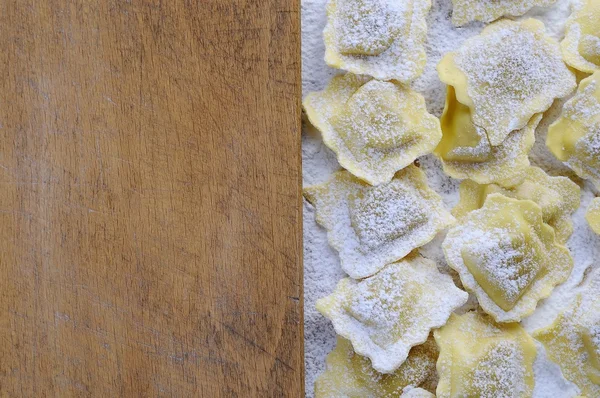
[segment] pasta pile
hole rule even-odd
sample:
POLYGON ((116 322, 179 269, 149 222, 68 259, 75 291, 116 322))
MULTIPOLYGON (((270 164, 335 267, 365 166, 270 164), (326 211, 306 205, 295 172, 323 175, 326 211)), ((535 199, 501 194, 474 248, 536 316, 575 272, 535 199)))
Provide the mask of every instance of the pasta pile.
MULTIPOLYGON (((411 88, 411 82, 422 73, 425 65, 426 16, 432 4, 429 0, 329 0, 324 35, 327 65, 348 71, 333 78, 323 91, 307 94, 303 104, 308 119, 321 133, 325 144, 334 152, 343 169, 335 173, 326 183, 304 188, 304 196, 316 209, 316 221, 326 229, 330 245, 338 252, 342 269, 347 273, 330 295, 317 301, 317 309, 330 320, 338 336, 337 346, 327 357, 327 369, 314 384, 316 397, 532 397, 535 384, 533 364, 537 355, 536 339, 547 348, 549 358, 560 366, 565 378, 574 383, 586 397, 600 397, 600 271, 594 271, 580 288, 574 300, 553 324, 530 335, 520 324, 556 286, 567 280, 573 268, 573 257, 565 245, 573 230, 571 216, 580 206, 580 187, 568 177, 551 175, 530 164, 528 155, 535 141, 535 130, 554 101, 577 93, 565 103, 560 117, 549 128, 546 143, 551 152, 581 178, 590 180, 600 191, 600 1, 585 0, 573 10, 562 44, 547 36, 543 23, 535 19, 501 19, 520 16, 533 7, 549 5, 555 0, 454 0, 453 23, 458 26, 474 21, 490 22, 479 35, 468 40, 455 52, 446 54, 438 65, 438 76, 447 87, 446 106, 440 119, 428 113, 423 96, 411 88), (447 176, 461 180, 459 202, 451 212, 444 208, 441 197, 430 187, 416 159, 430 153, 437 155, 447 176), (443 247, 449 271, 419 254, 419 249, 447 229, 443 247)), ((590 205, 587 216, 591 229, 600 234, 600 197, 590 205)))

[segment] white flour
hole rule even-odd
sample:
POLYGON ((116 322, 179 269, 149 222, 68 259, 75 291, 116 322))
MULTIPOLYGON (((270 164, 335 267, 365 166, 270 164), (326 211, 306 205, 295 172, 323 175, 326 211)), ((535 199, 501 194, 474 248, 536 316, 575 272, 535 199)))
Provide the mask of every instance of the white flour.
MULTIPOLYGON (((325 230, 315 223, 314 207, 304 201, 304 260, 306 391, 308 396, 312 397, 315 378, 324 370, 326 356, 335 344, 335 334, 330 322, 315 310, 315 301, 331 293, 339 280, 345 276, 340 267, 337 253, 328 245, 325 230)), ((437 116, 441 115, 445 99, 445 86, 439 81, 435 67, 445 53, 456 50, 466 39, 479 33, 485 24, 473 23, 461 28, 454 28, 450 22, 451 10, 451 0, 433 0, 433 5, 428 17, 427 65, 423 74, 412 86, 425 96, 429 112, 437 116)), ((592 185, 586 182, 582 187, 581 207, 573 216, 575 231, 567 244, 575 260, 575 267, 569 280, 556 288, 549 298, 540 302, 535 313, 523 321, 524 327, 530 332, 553 321, 583 277, 587 268, 600 266, 594 263, 594 259, 600 258, 600 239, 589 228, 584 218, 586 208, 594 196, 592 185)), ((323 89, 333 75, 344 72, 328 68, 324 61, 324 47, 322 33, 326 23, 326 0, 302 0, 302 64, 303 94, 323 89)), ((306 126, 303 133, 303 177, 305 186, 325 181, 332 172, 339 168, 333 153, 323 145, 318 132, 306 126)), ((559 367, 547 360, 542 346, 538 345, 539 353, 534 367, 536 382, 534 396, 538 398, 573 397, 577 395, 577 388, 562 378, 559 367)), ((553 175, 560 174, 573 177, 573 173, 554 158, 545 147, 545 139, 548 125, 558 117, 563 102, 557 100, 536 131, 536 143, 530 154, 531 162, 553 175)), ((442 196, 448 210, 458 202, 458 180, 453 180, 443 174, 440 163, 431 154, 419 159, 421 167, 427 174, 429 185, 442 196)), ((553 7, 532 9, 525 17, 534 17, 543 21, 549 34, 559 40, 563 38, 564 22, 570 13, 570 0, 559 0, 553 7)), ((441 247, 443 236, 439 236, 421 250, 423 255, 437 262, 440 269, 447 269, 441 247)))

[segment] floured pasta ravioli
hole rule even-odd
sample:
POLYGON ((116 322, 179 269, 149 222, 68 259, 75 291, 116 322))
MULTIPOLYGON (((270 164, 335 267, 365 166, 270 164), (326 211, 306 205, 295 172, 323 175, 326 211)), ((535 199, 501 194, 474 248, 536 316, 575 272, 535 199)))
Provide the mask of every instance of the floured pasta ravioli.
POLYGON ((591 73, 600 70, 600 2, 597 0, 581 0, 583 1, 573 3, 573 12, 567 21, 565 27, 565 37, 561 44, 565 62, 574 68, 587 73, 591 73))
POLYGON ((588 282, 574 300, 557 318, 551 325, 534 332, 533 336, 543 344, 550 359, 560 366, 564 377, 578 386, 581 390, 582 394, 588 397, 600 397, 600 298, 598 294, 600 290, 600 273, 597 268, 590 276, 588 282))
POLYGON ((329 244, 339 252, 342 269, 353 278, 362 278, 372 275, 389 263, 401 259, 415 249, 431 241, 437 233, 454 222, 454 218, 443 206, 441 197, 428 186, 424 172, 412 165, 396 173, 391 182, 374 187, 367 184, 345 171, 336 172, 329 181, 321 185, 305 188, 304 195, 316 208, 316 221, 328 230, 329 244))
POLYGON ((472 123, 486 133, 490 145, 494 147, 502 144, 513 131, 523 129, 536 114, 543 112, 550 107, 555 98, 567 96, 576 86, 575 76, 563 62, 558 42, 546 35, 543 23, 533 18, 518 22, 501 20, 486 27, 481 34, 468 40, 457 52, 446 54, 438 66, 438 72, 441 80, 448 85, 454 87, 457 101, 470 109, 472 123))
POLYGON ((443 138, 434 152, 442 162, 444 172, 451 177, 459 179, 471 179, 481 184, 497 183, 503 185, 513 185, 519 183, 524 177, 524 173, 529 165, 528 154, 535 141, 535 129, 541 120, 542 114, 534 115, 523 129, 512 131, 499 146, 491 146, 484 130, 474 125, 472 121, 470 108, 456 100, 455 91, 452 86, 448 86, 446 105, 441 120, 443 138))
POLYGON ((397 83, 377 81, 365 76, 359 76, 349 73, 343 76, 335 76, 324 91, 309 94, 304 101, 304 106, 311 123, 321 131, 325 144, 335 152, 341 165, 356 176, 374 185, 391 181, 395 172, 411 164, 417 157, 429 153, 436 147, 442 136, 438 119, 427 112, 424 97, 410 88, 397 83))
POLYGON ((522 15, 535 6, 547 6, 556 2, 556 0, 452 0, 453 5, 452 22, 454 26, 460 26, 473 21, 491 22, 504 16, 518 16, 522 15))
POLYGON ((380 373, 373 369, 368 359, 355 353, 350 342, 344 338, 338 337, 335 349, 329 353, 326 360, 327 367, 324 373, 319 376, 315 383, 315 398, 329 398, 350 397, 361 398, 365 397, 392 398, 400 396, 407 387, 424 387, 412 389, 423 392, 434 391, 437 384, 436 363, 438 355, 437 345, 431 335, 426 342, 411 349, 407 358, 404 362, 394 373, 388 374, 380 373))
POLYGON ((544 222, 553 228, 558 242, 564 244, 573 232, 573 226, 571 218, 571 214, 579 208, 580 202, 580 190, 579 186, 566 177, 552 177, 546 174, 542 169, 535 167, 529 167, 525 173, 525 179, 518 185, 507 188, 494 184, 480 185, 473 181, 467 180, 463 181, 460 186, 460 200, 456 207, 452 210, 452 214, 459 219, 463 218, 470 212, 482 207, 488 195, 495 193, 499 193, 505 196, 523 200, 532 200, 541 207, 544 222))
POLYGON ((446 325, 433 333, 440 350, 437 366, 439 381, 436 393, 438 398, 470 397, 489 398, 523 398, 532 396, 534 384, 533 364, 536 357, 536 343, 518 323, 504 324, 497 324, 486 315, 475 312, 470 312, 460 316, 452 315, 446 325))
POLYGON ((317 309, 325 316, 331 320, 336 331, 339 335, 350 340, 356 353, 370 358, 374 369, 383 373, 392 373, 405 361, 411 348, 426 341, 431 329, 442 326, 453 311, 467 301, 468 294, 455 286, 450 276, 439 272, 435 263, 416 255, 412 255, 405 260, 388 265, 375 275, 360 281, 347 278, 340 281, 333 294, 317 301, 317 309))
POLYGON ((450 267, 458 272, 464 287, 475 294, 482 308, 498 322, 515 322, 532 313, 540 299, 548 297, 555 286, 567 279, 573 266, 573 261, 568 249, 556 242, 553 228, 543 222, 542 209, 534 201, 513 199, 496 193, 488 196, 482 208, 471 212, 449 231, 443 245, 444 252, 450 267))
POLYGON ((586 215, 586 219, 591 228, 596 234, 600 234, 600 198, 595 198, 590 204, 587 211, 586 215))
POLYGON ((344 69, 357 74, 366 74, 381 80, 396 80, 406 83, 421 75, 426 63, 425 45, 427 30, 426 17, 431 5, 431 0, 329 0, 327 7, 328 21, 324 31, 325 50, 325 61, 331 67, 344 69))
POLYGON ((600 71, 581 81, 576 95, 565 103, 560 118, 549 127, 546 144, 552 153, 577 173, 580 177, 590 179, 597 189, 600 189, 600 71))

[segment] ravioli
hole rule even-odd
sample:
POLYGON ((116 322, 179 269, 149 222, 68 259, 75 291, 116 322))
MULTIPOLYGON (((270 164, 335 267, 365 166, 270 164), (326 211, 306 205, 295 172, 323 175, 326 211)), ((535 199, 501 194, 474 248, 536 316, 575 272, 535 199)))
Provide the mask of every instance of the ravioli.
POLYGON ((407 387, 421 387, 425 389, 413 388, 401 397, 411 397, 410 392, 414 390, 412 398, 427 397, 419 394, 430 393, 426 390, 434 391, 437 383, 436 364, 438 353, 437 345, 431 335, 428 340, 423 344, 413 347, 404 363, 393 373, 389 374, 380 373, 373 369, 368 359, 355 353, 350 341, 338 336, 336 347, 328 355, 326 360, 327 366, 325 372, 318 377, 315 383, 315 398, 337 398, 341 397, 356 398, 370 397, 387 398, 394 398, 400 396, 407 387))
POLYGON ((561 44, 563 55, 566 63, 576 69, 586 73, 591 73, 600 70, 600 3, 596 0, 581 0, 583 1, 573 3, 573 12, 566 22, 565 29, 565 37, 561 44))
POLYGON ((590 227, 596 234, 600 234, 600 198, 593 199, 588 208, 586 215, 586 219, 590 227))
POLYGON ((541 114, 534 115, 524 128, 511 132, 499 146, 491 146, 484 130, 472 124, 470 108, 456 100, 455 91, 452 86, 448 86, 446 105, 441 118, 441 124, 443 135, 442 139, 433 153, 441 160, 444 172, 451 177, 459 179, 471 179, 481 184, 496 183, 502 185, 516 185, 524 178, 524 173, 530 164, 528 154, 535 142, 535 130, 541 119, 541 114))
POLYGON ((542 169, 535 167, 529 167, 525 172, 525 179, 518 185, 506 188, 495 184, 482 185, 470 180, 463 181, 460 186, 460 201, 452 211, 453 215, 460 220, 470 212, 482 207, 488 195, 498 193, 508 197, 524 200, 531 200, 540 206, 542 211, 543 221, 554 229, 557 241, 562 244, 566 243, 573 231, 571 216, 580 206, 580 187, 568 178, 562 176, 552 177, 546 174, 542 169))
POLYGON ((573 266, 573 260, 568 249, 556 242, 553 228, 544 223, 542 209, 534 201, 513 199, 498 193, 488 195, 482 208, 471 212, 449 231, 443 244, 443 249, 450 267, 458 272, 464 287, 475 294, 481 307, 498 322, 517 322, 534 311, 538 301, 549 296, 555 286, 567 279, 573 266))
POLYGON ((547 327, 534 331, 533 336, 545 346, 547 354, 551 360, 560 366, 564 377, 575 384, 580 388, 583 395, 590 397, 600 397, 600 298, 597 294, 600 290, 600 272, 596 269, 590 276, 588 283, 584 286, 573 301, 556 319, 552 324, 547 327))
POLYGON ((546 144, 554 155, 572 169, 582 178, 589 179, 600 190, 600 71, 583 80, 582 80, 575 96, 565 103, 560 118, 549 127, 546 144))
POLYGON ((536 357, 536 343, 518 323, 498 324, 487 316, 476 312, 469 312, 460 316, 453 314, 446 325, 433 333, 440 350, 437 366, 439 381, 436 392, 438 398, 463 397, 503 398, 532 397, 534 382, 533 364, 536 357))
POLYGON ((346 70, 353 73, 370 75, 380 80, 397 80, 406 84, 422 74, 426 63, 425 45, 427 30, 426 17, 431 7, 431 0, 329 0, 327 7, 327 24, 324 30, 325 52, 325 61, 329 66, 346 70))
POLYGON ((342 268, 350 277, 359 279, 372 275, 391 262, 399 260, 415 249, 431 241, 437 233, 454 222, 454 218, 443 206, 441 197, 428 186, 424 173, 417 166, 411 165, 398 172, 390 182, 374 187, 367 184, 345 171, 336 172, 329 181, 323 184, 305 188, 304 193, 307 200, 316 207, 316 221, 328 230, 329 244, 338 251, 342 268))
POLYGON ((522 21, 501 20, 486 27, 481 34, 467 40, 463 46, 456 52, 446 54, 438 66, 438 73, 441 81, 454 88, 457 101, 470 109, 473 124, 484 131, 492 148, 502 144, 513 131, 523 129, 535 115, 543 112, 550 107, 555 98, 563 97, 571 93, 576 86, 575 76, 564 64, 558 42, 547 35, 543 23, 533 18, 522 21))
POLYGON ((468 298, 468 294, 455 286, 450 276, 439 272, 435 263, 414 254, 405 260, 388 265, 375 275, 360 281, 347 278, 340 281, 332 294, 317 301, 317 309, 325 316, 331 320, 336 331, 341 336, 350 340, 356 352, 369 358, 375 370, 382 373, 392 373, 404 363, 412 347, 426 341, 431 329, 442 326, 454 310, 464 304, 468 298))
POLYGON ((304 107, 312 124, 321 131, 325 144, 337 154, 338 163, 356 176, 373 185, 389 182, 393 177, 395 172, 413 163, 415 159, 432 151, 440 140, 442 135, 438 119, 427 112, 424 97, 408 87, 397 83, 377 81, 365 76, 349 74, 334 77, 324 91, 309 94, 304 101, 304 107))
POLYGON ((452 0, 453 5, 452 22, 454 26, 461 26, 473 21, 490 22, 494 21, 504 16, 519 16, 524 14, 532 8, 536 6, 547 6, 555 3, 557 0, 452 0))

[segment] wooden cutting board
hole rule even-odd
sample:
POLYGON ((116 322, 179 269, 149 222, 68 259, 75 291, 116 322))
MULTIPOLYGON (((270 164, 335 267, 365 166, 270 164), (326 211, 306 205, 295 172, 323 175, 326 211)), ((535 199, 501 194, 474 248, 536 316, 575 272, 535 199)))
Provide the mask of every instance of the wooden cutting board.
POLYGON ((299 0, 105 0, 9 0, 0 2, 0 307, 0 396, 205 397, 302 396, 303 378, 300 116, 300 61, 299 0))

